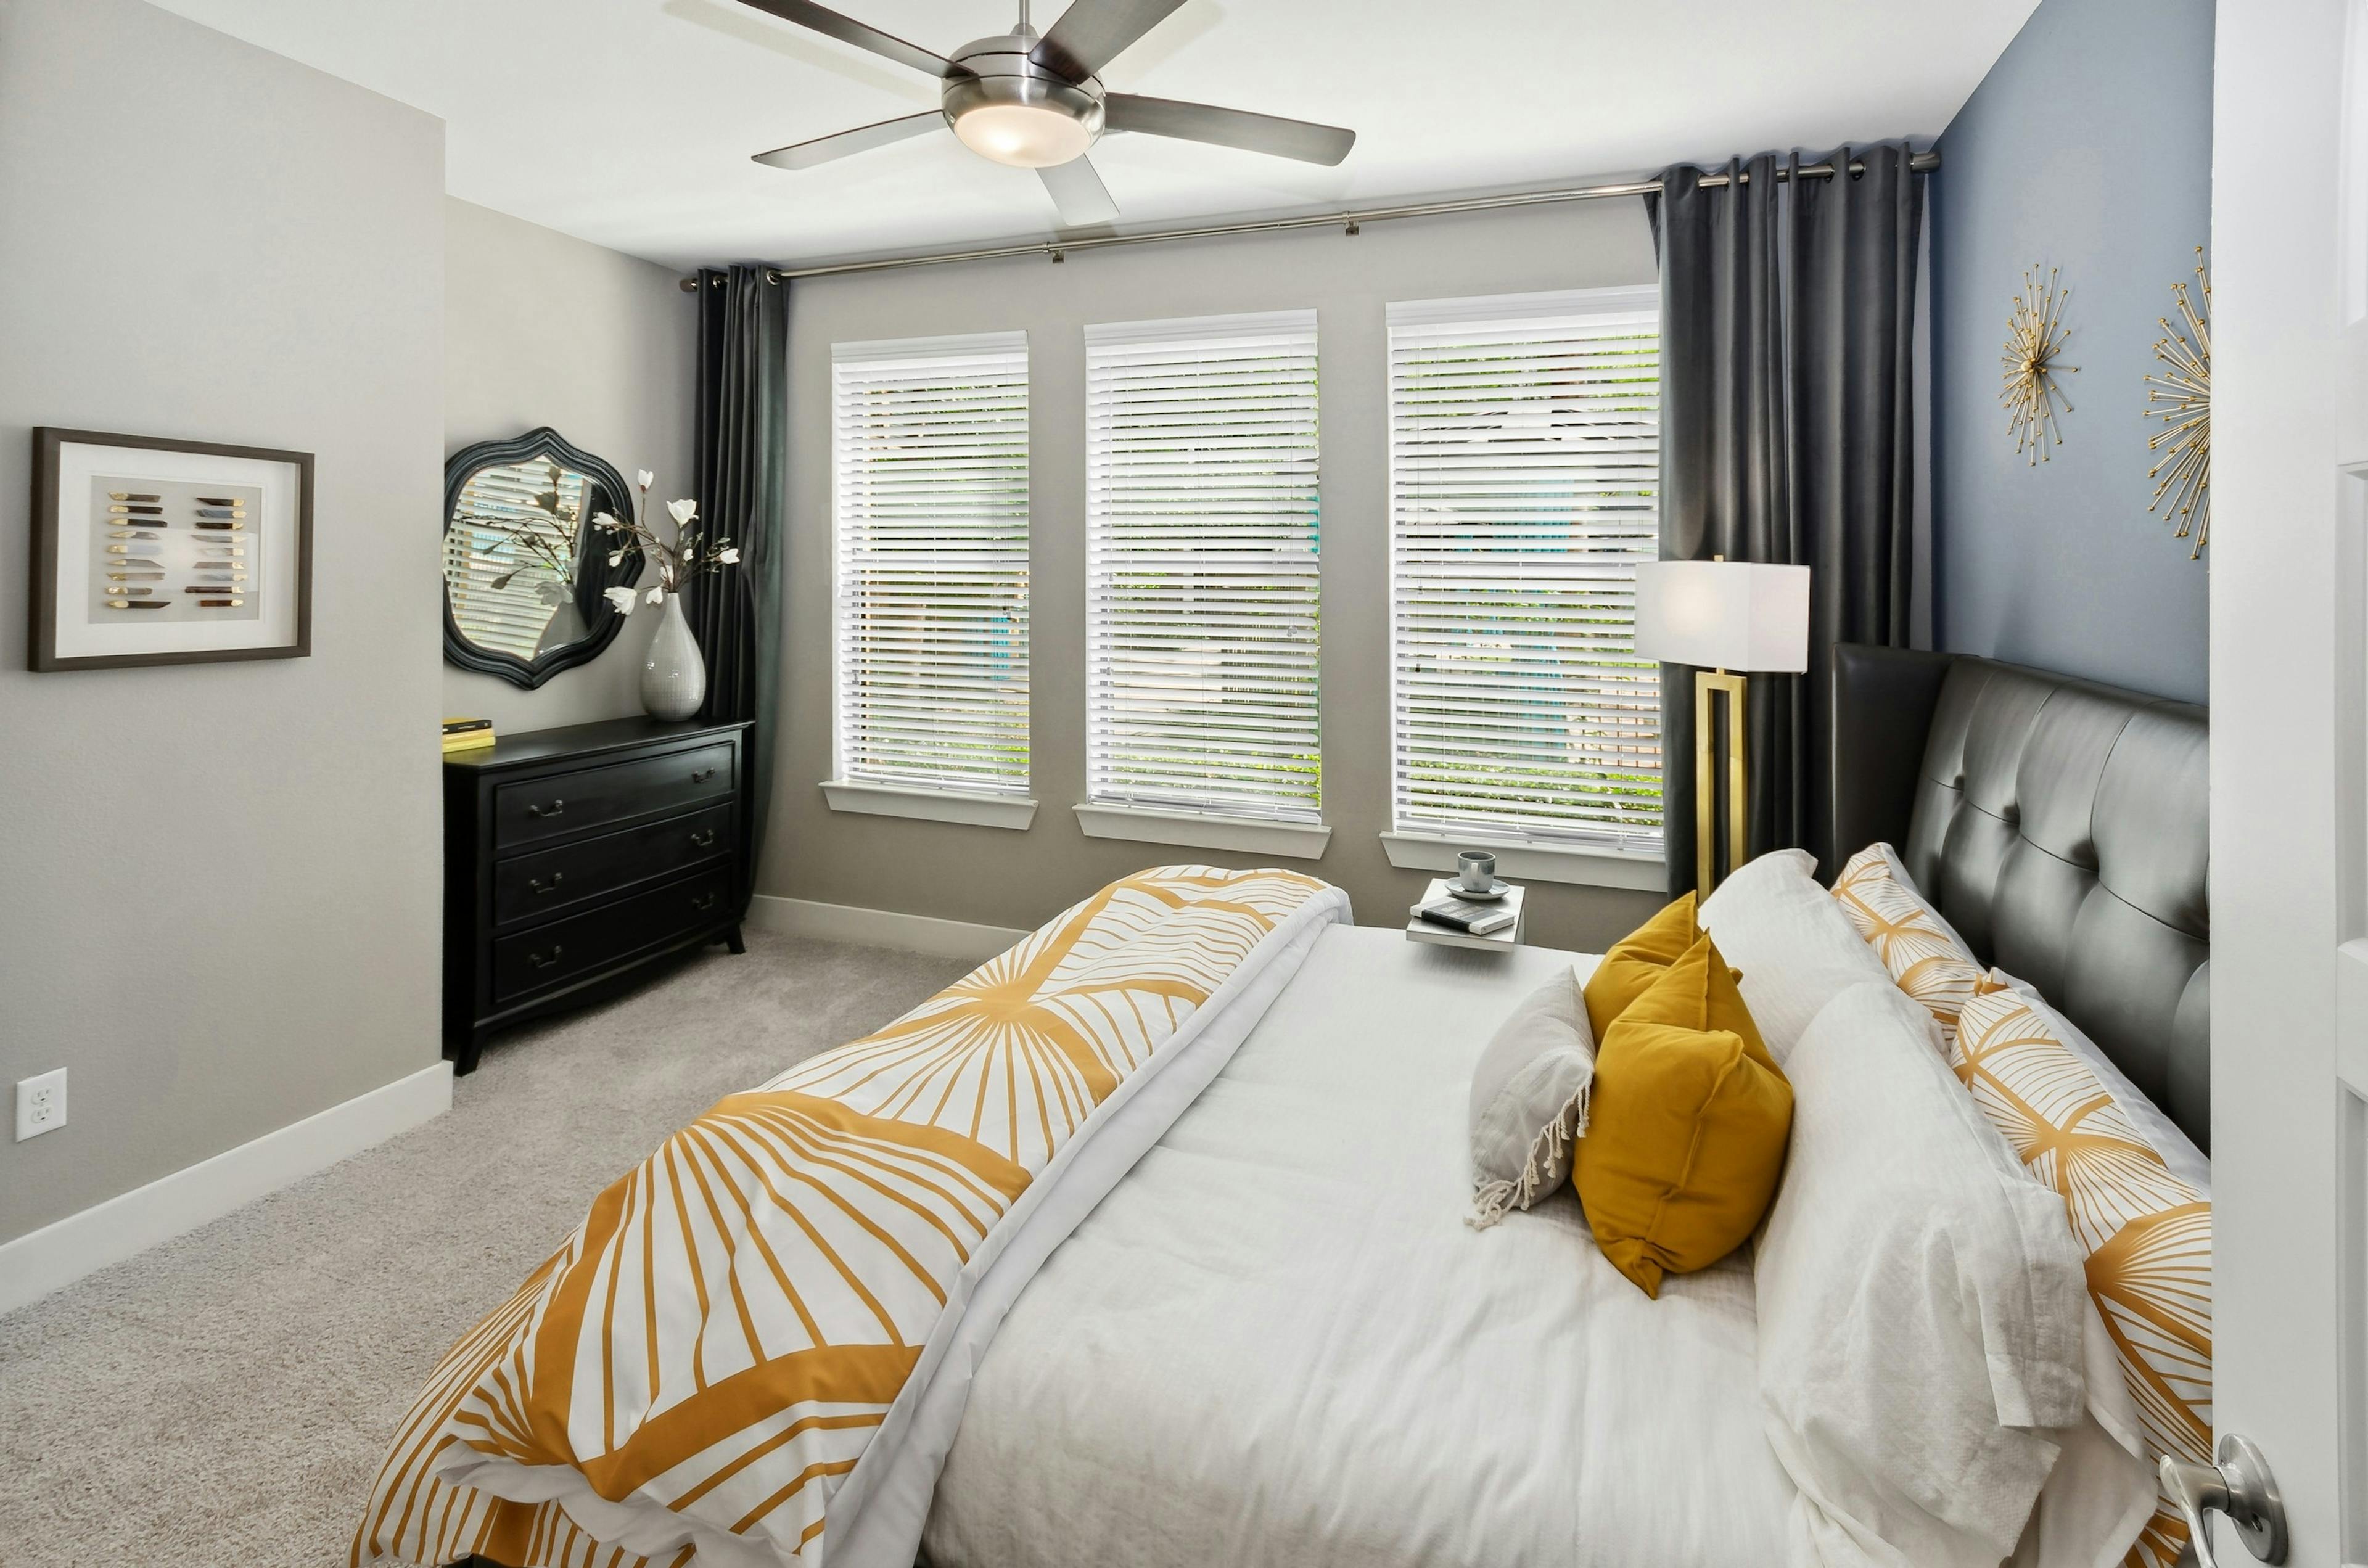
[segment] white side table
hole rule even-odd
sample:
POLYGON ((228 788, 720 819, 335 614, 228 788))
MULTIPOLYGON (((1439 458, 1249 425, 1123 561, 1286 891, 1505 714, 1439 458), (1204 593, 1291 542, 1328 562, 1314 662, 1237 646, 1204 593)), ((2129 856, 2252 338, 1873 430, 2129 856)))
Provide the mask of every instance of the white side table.
POLYGON ((1410 910, 1406 934, 1409 940, 1485 950, 1505 951, 1520 945, 1525 928, 1525 888, 1512 885, 1501 901, 1472 901, 1472 908, 1507 908, 1516 916, 1511 926, 1486 935, 1473 936, 1422 919, 1412 911, 1450 896, 1451 877, 1431 880, 1421 901, 1410 910))

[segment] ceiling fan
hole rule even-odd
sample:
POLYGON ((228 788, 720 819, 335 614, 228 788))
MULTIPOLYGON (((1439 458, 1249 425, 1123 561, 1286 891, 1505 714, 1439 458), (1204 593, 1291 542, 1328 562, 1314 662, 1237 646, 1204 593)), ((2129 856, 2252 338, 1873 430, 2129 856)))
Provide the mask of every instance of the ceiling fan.
POLYGON ((977 153, 999 164, 1037 169, 1064 225, 1107 222, 1119 210, 1085 154, 1105 131, 1122 131, 1235 147, 1326 165, 1338 165, 1354 146, 1352 131, 1224 108, 1107 91, 1097 74, 1185 0, 1076 0, 1041 38, 1029 22, 1028 0, 1019 0, 1019 17, 1011 33, 973 41, 945 57, 807 0, 741 0, 744 5, 928 73, 942 82, 941 108, 818 138, 754 155, 757 163, 799 170, 946 127, 977 153))

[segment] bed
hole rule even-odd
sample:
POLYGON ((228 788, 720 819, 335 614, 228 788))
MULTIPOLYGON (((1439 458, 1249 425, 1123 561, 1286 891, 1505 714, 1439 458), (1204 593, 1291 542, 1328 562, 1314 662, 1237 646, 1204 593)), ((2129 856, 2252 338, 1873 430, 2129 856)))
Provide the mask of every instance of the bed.
MULTIPOLYGON (((1592 960, 1533 949, 1486 955, 1406 942, 1395 929, 1357 928, 1305 879, 1281 878, 1237 971, 1207 975, 1169 1036, 1143 1024, 1145 960, 1094 927, 1072 927, 1061 964, 1109 975, 1128 952, 1121 1002, 1140 1062, 1065 1147, 1013 1135, 1008 1210, 951 1254, 916 1322, 903 1389, 782 1409, 774 1425, 701 1437, 724 1461, 643 1466, 629 1482, 578 1452, 625 1416, 680 1434, 699 1399, 666 1392, 662 1324, 688 1317, 694 1360, 725 1324, 713 1274, 663 1296, 666 1266, 575 1239, 450 1358, 405 1425, 356 1542, 355 1562, 551 1563, 827 1562, 837 1568, 921 1560, 939 1568, 1144 1564, 1715 1564, 1816 1561, 1756 1378, 1760 1341, 1749 1248, 1646 1298, 1611 1267, 1567 1190, 1493 1230, 1473 1228, 1464 1104, 1480 1046, 1526 990, 1592 960), (590 1293, 648 1283, 648 1344, 552 1339, 569 1273, 590 1293), (539 1358, 630 1383, 646 1347, 650 1383, 586 1419, 530 1389, 539 1358), (695 1517, 727 1483, 776 1501, 817 1476, 794 1518, 701 1527, 695 1517), (817 1449, 808 1426, 857 1423, 870 1444, 817 1449)), ((1975 953, 2030 983, 2068 1019, 2123 1098, 2208 1182, 2208 994, 2203 710, 1980 660, 1845 646, 1835 660, 1834 843, 1889 842, 1975 953)), ((1008 954, 976 994, 1016 1008, 1030 949, 1008 954)), ((2065 1518, 2085 1485, 2070 1442, 2055 1482, 2065 1518)), ((627 1180, 619 1205, 671 1222, 627 1180)), ((1026 1004, 1079 1016, 1079 990, 1026 1004)), ((1230 875, 1144 873, 1222 890, 1230 875)), ((2055 1563, 2032 1534, 2019 1560, 2055 1563)))
MULTIPOLYGON (((1793 1490, 1759 1432, 1748 1258, 1740 1254, 1645 1301, 1605 1263, 1567 1189, 1516 1223, 1480 1233, 1463 1223, 1463 1096, 1480 1044, 1518 996, 1572 956, 1523 949, 1506 960, 1406 943, 1393 930, 1332 928, 1218 1081, 1050 1261, 1012 1310, 975 1382, 929 1517, 925 1558, 938 1568, 1104 1568, 1116 1564, 1711 1563, 1782 1562, 1793 1490)), ((1978 956, 2032 981, 2105 1051, 2116 1076, 2199 1146, 2208 1144, 2208 928, 2204 902, 2204 716, 2202 710, 1978 659, 1846 645, 1838 653, 1835 844, 1892 841, 1978 956)))
POLYGON ((979 1372, 930 1517, 927 1560, 939 1565, 1216 1563, 1369 1568, 1395 1563, 1720 1564, 1780 1562, 1791 1487, 1761 1437, 1754 1377, 1752 1283, 1745 1256, 1669 1281, 1651 1301, 1606 1263, 1566 1191, 1509 1224, 1474 1230, 1463 1109, 1478 1046, 1514 996, 1570 966, 1571 956, 1531 948, 1499 957, 1406 942, 1397 930, 1334 926, 1221 1077, 1053 1256, 1013 1308, 979 1372))

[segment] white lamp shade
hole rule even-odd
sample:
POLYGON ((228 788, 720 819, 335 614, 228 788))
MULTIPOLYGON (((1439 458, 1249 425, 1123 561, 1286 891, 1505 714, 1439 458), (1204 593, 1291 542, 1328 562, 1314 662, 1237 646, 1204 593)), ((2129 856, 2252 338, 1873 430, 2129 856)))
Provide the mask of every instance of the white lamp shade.
POLYGON ((1651 562, 1637 565, 1634 645, 1639 656, 1670 663, 1748 672, 1799 673, 1806 671, 1810 571, 1808 567, 1732 562, 1651 562))

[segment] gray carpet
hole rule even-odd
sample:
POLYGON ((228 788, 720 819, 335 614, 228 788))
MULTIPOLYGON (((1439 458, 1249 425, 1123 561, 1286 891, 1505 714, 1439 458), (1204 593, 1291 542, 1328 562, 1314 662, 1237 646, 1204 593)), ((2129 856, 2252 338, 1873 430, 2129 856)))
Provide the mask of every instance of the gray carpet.
POLYGON ((342 1564, 385 1442, 439 1353, 503 1298, 575 1226, 595 1193, 721 1096, 755 1085, 807 1055, 870 1031, 969 970, 969 962, 751 933, 742 959, 712 949, 646 988, 598 1008, 495 1039, 448 1116, 0 1320, 0 1563, 8 1568, 278 1567, 342 1564))

